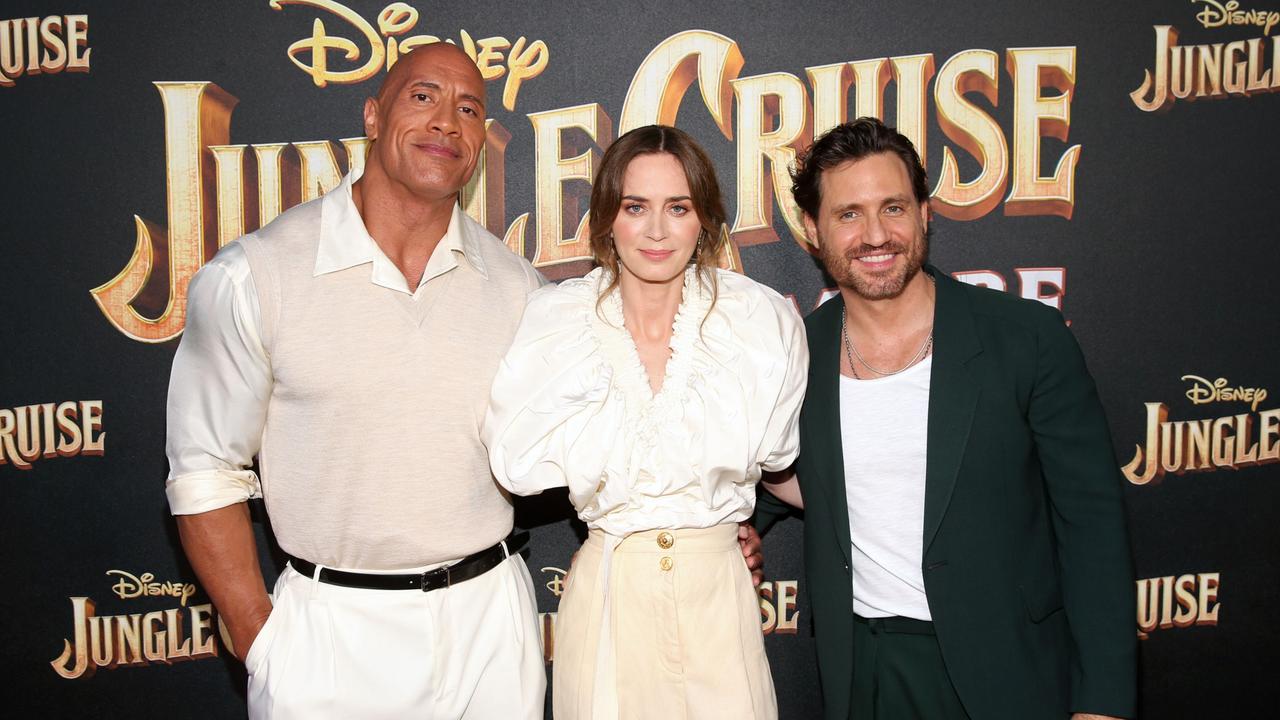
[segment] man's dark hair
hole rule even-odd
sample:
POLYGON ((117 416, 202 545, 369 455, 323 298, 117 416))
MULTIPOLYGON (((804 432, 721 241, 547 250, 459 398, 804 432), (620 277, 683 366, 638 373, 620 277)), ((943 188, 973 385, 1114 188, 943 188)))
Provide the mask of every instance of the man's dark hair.
POLYGON ((791 174, 793 195, 796 202, 807 215, 817 219, 821 203, 820 183, 823 172, 847 162, 886 152, 895 154, 906 164, 916 201, 926 203, 929 196, 927 175, 916 150, 908 138, 874 117, 863 117, 839 125, 824 134, 798 158, 791 174))

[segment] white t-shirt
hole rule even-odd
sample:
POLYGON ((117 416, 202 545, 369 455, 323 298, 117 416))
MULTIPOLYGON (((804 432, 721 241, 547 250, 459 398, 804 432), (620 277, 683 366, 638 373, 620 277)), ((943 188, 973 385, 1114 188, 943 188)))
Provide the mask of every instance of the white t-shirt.
POLYGON ((858 380, 842 376, 840 384, 841 430, 851 543, 853 612, 867 618, 899 616, 931 621, 923 580, 922 563, 929 390, 932 356, 901 373, 877 379, 858 380))

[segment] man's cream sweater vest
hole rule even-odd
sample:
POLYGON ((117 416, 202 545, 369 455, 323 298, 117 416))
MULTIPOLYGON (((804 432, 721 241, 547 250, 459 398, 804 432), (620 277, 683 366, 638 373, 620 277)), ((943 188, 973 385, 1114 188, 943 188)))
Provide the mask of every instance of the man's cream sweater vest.
POLYGON ((371 283, 368 264, 315 276, 322 203, 317 201, 296 207, 259 231, 242 238, 259 297, 263 339, 274 377, 259 459, 267 511, 280 546, 294 556, 332 567, 362 570, 397 570, 457 559, 495 543, 512 530, 512 507, 492 477, 479 435, 493 375, 513 336, 529 292, 540 280, 530 265, 464 214, 462 227, 483 262, 473 264, 461 256, 455 268, 428 281, 417 299, 371 283))

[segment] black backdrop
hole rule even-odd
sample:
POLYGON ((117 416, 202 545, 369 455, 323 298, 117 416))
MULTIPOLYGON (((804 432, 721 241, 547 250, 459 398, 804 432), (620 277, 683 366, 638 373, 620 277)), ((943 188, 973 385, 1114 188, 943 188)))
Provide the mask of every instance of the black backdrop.
MULTIPOLYGON (((0 628, 7 707, 43 715, 224 717, 243 713, 243 672, 210 637, 207 600, 182 557, 164 498, 164 399, 188 272, 212 254, 231 224, 217 214, 242 197, 244 230, 254 229, 277 195, 285 207, 327 183, 313 145, 283 147, 280 177, 259 201, 258 181, 271 179, 271 148, 246 148, 239 173, 246 191, 217 190, 213 145, 330 142, 339 173, 348 163, 340 140, 360 135, 360 105, 382 75, 323 85, 290 60, 289 47, 315 35, 315 21, 360 51, 354 60, 328 50, 329 72, 350 72, 370 59, 369 42, 343 12, 367 23, 385 49, 377 18, 385 7, 406 26, 396 41, 427 34, 458 42, 499 37, 545 63, 503 107, 512 49, 496 42, 503 74, 488 84, 497 142, 489 148, 488 224, 501 236, 527 212, 522 252, 545 259, 582 218, 585 181, 556 179, 556 161, 594 150, 624 130, 624 102, 646 123, 660 118, 644 68, 662 70, 681 43, 728 58, 722 71, 698 76, 696 59, 684 65, 692 84, 666 111, 705 144, 721 171, 742 270, 812 309, 828 284, 767 191, 772 161, 760 166, 752 127, 801 146, 834 112, 813 107, 823 71, 855 80, 833 105, 852 117, 877 88, 848 69, 807 72, 810 68, 886 58, 882 116, 890 123, 909 125, 918 106, 930 178, 937 181, 948 149, 964 182, 995 177, 987 202, 967 211, 946 207, 950 191, 939 191, 932 261, 945 271, 1059 305, 1079 338, 1107 407, 1120 464, 1147 448, 1149 405, 1161 402, 1169 427, 1169 471, 1144 483, 1140 465, 1126 491, 1138 572, 1143 718, 1259 716, 1277 706, 1274 608, 1280 596, 1275 550, 1278 469, 1262 456, 1277 440, 1277 369, 1275 183, 1280 112, 1276 2, 1247 0, 1225 19, 1212 2, 1048 3, 644 3, 615 8, 580 2, 432 4, 367 2, 81 3, 11 0, 0 15, 0 128, 5 171, 0 176, 0 483, 5 543, 0 628), (1189 96, 1150 111, 1143 71, 1155 70, 1162 25, 1177 29, 1175 58, 1193 63, 1189 96), (987 98, 976 70, 959 76, 960 100, 938 82, 949 62, 991 62, 987 98), (88 598, 105 633, 97 644, 76 636, 76 598, 88 598), (180 102, 206 82, 239 100, 227 115, 208 86, 203 110, 180 102), (1062 94, 1070 122, 1036 121, 1038 96, 1045 114, 1062 94), (182 152, 166 153, 166 138, 192 146, 193 170, 184 177, 182 152), (963 129, 994 130, 986 159, 963 129), (140 628, 133 646, 104 645, 122 626, 140 628), (1068 155, 1057 189, 1021 184, 1053 175, 1068 155), (34 22, 39 57, 31 63, 27 27, 34 22), (911 68, 924 66, 923 85, 911 86, 911 68), (723 100, 718 127, 708 101, 723 100), (560 130, 570 118, 595 128, 560 130), (119 288, 92 294, 123 273, 119 288), (754 92, 783 94, 751 103, 754 92)), ((786 520, 765 539, 769 577, 762 615, 783 718, 815 717, 818 698, 797 520, 786 520)), ((530 561, 542 611, 554 612, 558 575, 578 541, 562 494, 518 503, 518 523, 534 530, 530 561)), ((553 278, 584 272, 580 262, 542 267, 553 278)), ((261 524, 268 576, 280 567, 261 524)), ((315 67, 314 53, 301 48, 296 62, 315 67)))

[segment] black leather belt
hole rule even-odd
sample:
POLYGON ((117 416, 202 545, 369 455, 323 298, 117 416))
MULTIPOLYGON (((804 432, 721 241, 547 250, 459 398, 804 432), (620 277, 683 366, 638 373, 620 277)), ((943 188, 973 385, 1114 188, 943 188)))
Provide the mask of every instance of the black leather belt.
MULTIPOLYGON (((394 590, 420 590, 424 592, 445 588, 479 576, 496 567, 509 557, 519 551, 528 540, 528 534, 522 532, 506 538, 506 550, 502 542, 466 557, 453 564, 420 573, 402 574, 377 574, 343 571, 324 567, 320 568, 318 578, 320 582, 353 588, 394 590)), ((307 577, 316 577, 316 564, 289 556, 288 561, 295 571, 307 577)))

